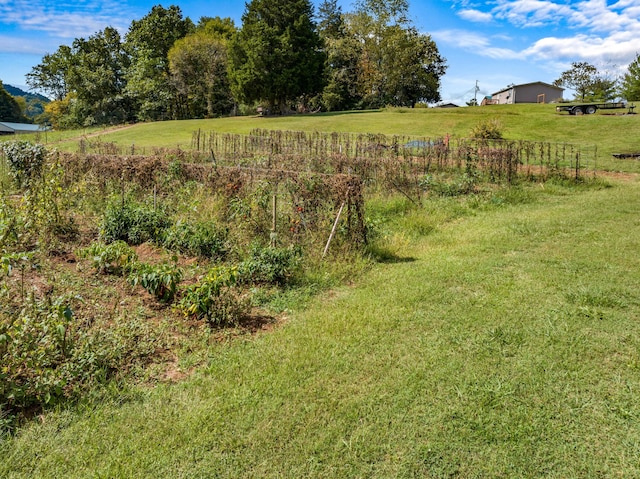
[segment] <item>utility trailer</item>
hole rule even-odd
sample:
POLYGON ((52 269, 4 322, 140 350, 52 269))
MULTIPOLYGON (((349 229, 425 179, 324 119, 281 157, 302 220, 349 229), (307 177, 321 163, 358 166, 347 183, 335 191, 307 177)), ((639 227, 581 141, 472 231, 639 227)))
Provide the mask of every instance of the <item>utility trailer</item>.
MULTIPOLYGON (((585 114, 594 114, 599 109, 618 109, 627 108, 627 104, 624 102, 613 102, 611 103, 591 103, 573 104, 557 106, 555 111, 559 112, 568 111, 570 115, 585 114)), ((634 107, 634 105, 629 108, 631 113, 634 107)))

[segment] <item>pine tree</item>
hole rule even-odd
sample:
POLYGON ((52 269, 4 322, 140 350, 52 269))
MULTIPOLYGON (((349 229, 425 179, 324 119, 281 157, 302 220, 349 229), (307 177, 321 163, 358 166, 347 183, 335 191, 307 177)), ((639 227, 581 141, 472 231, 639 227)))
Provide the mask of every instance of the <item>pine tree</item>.
POLYGON ((622 81, 621 96, 629 101, 640 101, 640 54, 637 54, 635 61, 631 62, 628 68, 628 72, 623 76, 622 81))
POLYGON ((321 90, 323 81, 324 53, 321 48, 321 41, 312 20, 313 12, 312 4, 307 0, 254 0, 248 3, 242 18, 243 26, 232 39, 229 46, 229 63, 231 87, 235 97, 242 102, 249 103, 264 101, 269 109, 283 113, 295 103, 315 95, 321 90))

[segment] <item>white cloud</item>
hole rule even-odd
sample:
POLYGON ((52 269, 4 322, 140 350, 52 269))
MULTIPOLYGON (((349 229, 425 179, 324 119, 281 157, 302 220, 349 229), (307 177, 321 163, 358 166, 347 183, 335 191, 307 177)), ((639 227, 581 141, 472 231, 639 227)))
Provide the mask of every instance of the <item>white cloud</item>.
POLYGON ((519 53, 511 49, 492 46, 491 39, 478 33, 464 30, 450 29, 452 30, 443 30, 432 32, 432 37, 438 42, 446 43, 455 47, 464 49, 481 56, 497 59, 510 59, 519 57, 519 53))
POLYGON ((479 10, 473 9, 463 9, 458 12, 458 15, 465 20, 476 22, 489 22, 493 19, 493 15, 491 13, 483 12, 479 10))
POLYGON ((541 60, 550 59, 557 61, 565 60, 570 61, 587 61, 591 63, 600 64, 612 62, 622 64, 627 64, 635 57, 639 44, 637 38, 623 32, 618 34, 613 34, 605 38, 580 34, 576 36, 568 38, 549 37, 538 40, 530 47, 523 51, 523 55, 536 58, 541 60))
POLYGON ((572 8, 565 4, 558 4, 550 1, 542 0, 521 0, 509 1, 499 0, 498 5, 492 10, 496 18, 505 20, 514 25, 520 27, 536 27, 559 23, 572 13, 572 8))
POLYGON ((0 35, 0 53, 36 54, 40 55, 49 48, 48 43, 43 41, 10 36, 4 35, 0 35))
POLYGON ((49 2, 45 0, 0 0, 0 23, 8 25, 14 25, 24 30, 45 32, 60 38, 71 38, 88 36, 109 26, 122 29, 128 26, 131 10, 125 5, 117 2, 97 1, 80 2, 72 4, 66 4, 62 2, 49 2))
POLYGON ((497 22, 501 21, 521 28, 527 27, 518 40, 529 42, 518 51, 502 47, 506 43, 496 35, 486 36, 462 30, 450 30, 437 32, 441 41, 482 56, 498 59, 517 58, 556 66, 574 61, 587 61, 598 66, 606 63, 627 64, 634 59, 640 48, 640 0, 622 0, 609 4, 604 0, 586 0, 575 2, 544 0, 498 0, 489 11, 483 12, 471 7, 460 8, 459 16, 470 21, 490 17, 497 22))

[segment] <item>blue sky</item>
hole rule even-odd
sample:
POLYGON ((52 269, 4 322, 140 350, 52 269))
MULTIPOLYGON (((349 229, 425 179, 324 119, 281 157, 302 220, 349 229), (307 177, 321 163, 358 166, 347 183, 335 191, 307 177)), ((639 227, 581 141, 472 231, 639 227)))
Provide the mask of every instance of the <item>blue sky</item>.
MULTIPOLYGON (((476 81, 479 87, 478 98, 500 90, 508 85, 540 81, 551 83, 574 61, 587 61, 613 77, 625 72, 629 63, 640 53, 640 0, 588 0, 576 2, 557 0, 496 0, 485 2, 470 0, 440 0, 426 1, 410 0, 410 16, 414 24, 423 32, 431 35, 449 66, 442 80, 442 99, 462 105, 474 97, 476 81)), ((24 86, 26 73, 39 63, 45 53, 53 53, 61 44, 70 44, 76 37, 86 37, 108 26, 116 27, 124 34, 132 20, 144 17, 158 1, 94 0, 0 0, 0 81, 17 86, 24 86)), ((202 16, 232 17, 240 27, 245 1, 196 0, 165 2, 164 6, 179 5, 184 14, 196 22, 202 16)), ((344 12, 352 10, 353 1, 343 0, 341 4, 344 12)), ((565 97, 570 97, 572 92, 565 92, 565 97)))

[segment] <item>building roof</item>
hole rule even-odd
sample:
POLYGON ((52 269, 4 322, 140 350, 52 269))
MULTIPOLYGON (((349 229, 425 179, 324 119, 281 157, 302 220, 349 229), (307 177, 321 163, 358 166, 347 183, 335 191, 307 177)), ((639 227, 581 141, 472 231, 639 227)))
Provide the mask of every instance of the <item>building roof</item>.
POLYGON ((12 133, 21 132, 27 132, 31 133, 33 132, 44 131, 46 128, 40 125, 35 124, 19 123, 8 122, 0 121, 0 132, 12 133))
POLYGON ((564 91, 564 89, 560 87, 554 85, 539 81, 535 82, 533 82, 522 84, 509 86, 492 94, 493 95, 497 95, 503 92, 513 89, 538 84, 543 86, 549 88, 555 89, 559 91, 564 91))

